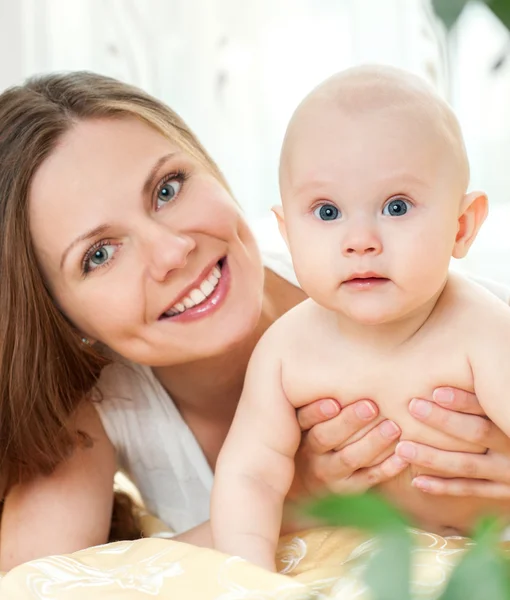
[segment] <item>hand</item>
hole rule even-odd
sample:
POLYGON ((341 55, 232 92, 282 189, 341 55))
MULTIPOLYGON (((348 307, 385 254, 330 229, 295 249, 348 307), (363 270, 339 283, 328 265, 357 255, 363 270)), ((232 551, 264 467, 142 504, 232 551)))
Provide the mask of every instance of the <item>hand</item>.
POLYGON ((438 388, 434 392, 432 401, 417 399, 411 401, 409 408, 412 415, 429 426, 453 436, 460 440, 479 444, 484 454, 444 451, 422 444, 405 441, 397 445, 396 454, 414 465, 431 468, 439 472, 444 473, 444 477, 418 476, 413 481, 413 485, 423 491, 434 495, 471 496, 504 500, 510 498, 510 440, 497 426, 486 418, 475 395, 464 391, 452 388, 438 388))
POLYGON ((408 462, 394 454, 392 448, 401 432, 396 424, 388 420, 378 420, 378 408, 371 400, 360 400, 342 409, 337 401, 330 399, 322 399, 298 409, 297 415, 303 434, 302 442, 296 457, 296 475, 291 494, 317 492, 325 488, 336 493, 358 493, 395 476, 407 466, 408 462), (361 432, 363 436, 350 443, 349 438, 361 432))

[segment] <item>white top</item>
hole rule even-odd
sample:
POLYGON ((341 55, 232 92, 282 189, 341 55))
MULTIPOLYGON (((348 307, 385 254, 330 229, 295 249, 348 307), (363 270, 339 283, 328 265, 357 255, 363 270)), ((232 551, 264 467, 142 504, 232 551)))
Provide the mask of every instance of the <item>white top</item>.
MULTIPOLYGON (((124 362, 117 362, 106 367, 101 374, 98 387, 102 400, 95 404, 106 432, 116 450, 119 469, 126 473, 138 489, 147 509, 177 533, 187 530, 209 519, 209 506, 213 475, 201 448, 166 391, 156 378, 150 367, 124 362)), ((294 285, 298 285, 289 255, 284 245, 276 241, 267 231, 257 236, 264 265, 294 285)))
MULTIPOLYGON (((150 367, 127 363, 114 363, 105 368, 101 375, 98 387, 103 399, 96 406, 107 434, 117 452, 119 468, 126 473, 137 487, 148 510, 164 522, 177 533, 187 530, 209 519, 209 506, 213 475, 200 446, 178 411, 172 400, 154 375, 150 367)), ((284 246, 268 236, 267 229, 259 241, 264 265, 294 285, 298 285, 289 255, 284 246)), ((510 289, 493 282, 481 281, 484 286, 509 303, 510 299, 510 289)))

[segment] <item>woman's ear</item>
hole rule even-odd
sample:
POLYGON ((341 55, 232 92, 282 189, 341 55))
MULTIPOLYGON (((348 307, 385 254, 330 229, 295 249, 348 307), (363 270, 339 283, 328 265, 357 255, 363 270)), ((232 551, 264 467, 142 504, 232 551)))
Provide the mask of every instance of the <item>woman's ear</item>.
POLYGON ((487 196, 484 192, 476 191, 465 195, 461 205, 461 212, 458 221, 458 229, 452 254, 453 258, 461 258, 465 257, 477 235, 488 214, 488 200, 487 196))
POLYGON ((287 235, 284 216, 283 210, 282 206, 278 205, 272 207, 272 211, 275 215, 277 219, 279 231, 283 238, 287 246, 289 245, 287 235))

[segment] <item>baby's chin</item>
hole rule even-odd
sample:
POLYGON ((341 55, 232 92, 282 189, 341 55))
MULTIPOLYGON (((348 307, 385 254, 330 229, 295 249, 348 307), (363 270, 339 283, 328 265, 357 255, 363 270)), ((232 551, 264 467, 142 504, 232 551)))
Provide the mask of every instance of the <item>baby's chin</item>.
POLYGON ((395 324, 396 325, 400 322, 405 319, 408 313, 404 308, 395 307, 394 303, 387 303, 378 301, 374 302, 360 300, 351 306, 343 306, 340 312, 352 321, 359 325, 370 327, 395 324))
POLYGON ((360 325, 370 327, 375 327, 384 325, 397 324, 400 319, 398 315, 388 314, 381 311, 376 314, 372 313, 364 314, 365 313, 359 314, 359 310, 355 315, 347 315, 350 319, 360 325))

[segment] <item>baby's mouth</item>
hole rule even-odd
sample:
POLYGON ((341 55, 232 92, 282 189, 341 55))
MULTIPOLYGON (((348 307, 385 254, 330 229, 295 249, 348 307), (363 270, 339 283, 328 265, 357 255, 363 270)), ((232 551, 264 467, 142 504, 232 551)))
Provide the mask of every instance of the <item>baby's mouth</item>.
POLYGON ((222 276, 222 267, 225 260, 224 256, 197 285, 190 290, 165 312, 160 317, 160 319, 171 318, 181 314, 192 308, 201 305, 216 289, 222 276))
POLYGON ((391 281, 387 278, 379 275, 375 273, 369 272, 370 273, 354 274, 350 277, 344 281, 342 285, 346 285, 350 287, 367 287, 371 286, 385 283, 391 281))

